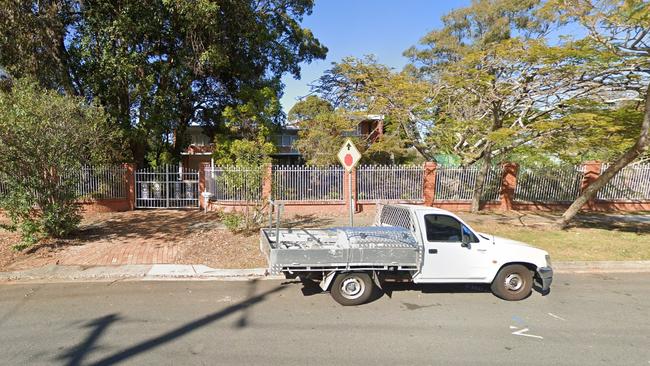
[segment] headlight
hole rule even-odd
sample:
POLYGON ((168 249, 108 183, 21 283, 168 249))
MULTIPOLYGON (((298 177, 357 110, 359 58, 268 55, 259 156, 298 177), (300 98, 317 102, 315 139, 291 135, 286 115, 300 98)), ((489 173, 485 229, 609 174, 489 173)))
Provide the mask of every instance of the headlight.
POLYGON ((551 260, 550 255, 546 254, 548 255, 545 255, 546 265, 549 267, 553 266, 551 264, 551 260))

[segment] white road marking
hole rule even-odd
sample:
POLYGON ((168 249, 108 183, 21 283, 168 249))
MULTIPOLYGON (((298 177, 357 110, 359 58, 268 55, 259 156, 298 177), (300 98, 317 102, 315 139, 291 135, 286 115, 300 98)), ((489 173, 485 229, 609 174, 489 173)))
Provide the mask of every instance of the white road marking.
POLYGON ((561 317, 556 315, 549 312, 548 315, 557 319, 564 321, 565 321, 567 320, 561 317))
POLYGON ((512 333, 514 335, 523 336, 540 339, 543 339, 543 337, 541 336, 529 334, 526 334, 524 333, 530 330, 527 328, 523 328, 521 329, 516 331, 512 333))
POLYGON ((511 324, 510 329, 517 329, 517 327, 516 326, 512 326, 511 324))

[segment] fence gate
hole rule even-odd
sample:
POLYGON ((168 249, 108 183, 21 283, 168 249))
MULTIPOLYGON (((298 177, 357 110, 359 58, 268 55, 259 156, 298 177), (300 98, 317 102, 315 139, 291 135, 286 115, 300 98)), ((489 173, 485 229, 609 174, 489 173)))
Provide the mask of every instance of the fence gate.
POLYGON ((184 168, 180 166, 165 165, 157 168, 148 168, 137 170, 135 174, 136 196, 136 200, 135 204, 136 208, 199 208, 199 175, 198 171, 184 168))

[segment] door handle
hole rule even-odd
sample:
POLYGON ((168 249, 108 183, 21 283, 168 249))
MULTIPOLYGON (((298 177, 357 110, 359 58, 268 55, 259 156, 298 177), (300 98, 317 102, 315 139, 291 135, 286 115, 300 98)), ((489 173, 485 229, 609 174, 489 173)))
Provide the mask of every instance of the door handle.
POLYGON ((438 250, 436 249, 429 249, 428 252, 430 254, 437 254, 438 252, 438 250))

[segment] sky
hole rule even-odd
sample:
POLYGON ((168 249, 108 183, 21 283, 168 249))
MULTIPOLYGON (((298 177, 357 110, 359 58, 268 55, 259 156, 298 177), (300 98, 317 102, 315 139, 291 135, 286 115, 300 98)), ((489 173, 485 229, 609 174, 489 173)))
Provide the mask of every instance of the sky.
POLYGON ((409 61, 401 54, 409 47, 417 44, 419 40, 430 31, 441 27, 441 17, 453 9, 469 5, 470 0, 346 0, 316 0, 312 15, 305 17, 302 23, 303 27, 309 28, 313 33, 329 50, 326 59, 301 64, 301 80, 296 80, 290 75, 286 75, 282 78, 285 85, 284 95, 281 102, 286 114, 299 98, 309 93, 309 84, 319 78, 323 72, 331 67, 332 62, 337 62, 347 56, 361 57, 370 54, 375 55, 380 63, 400 69, 409 61))

